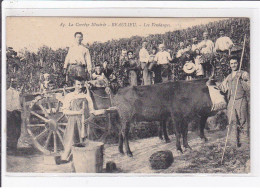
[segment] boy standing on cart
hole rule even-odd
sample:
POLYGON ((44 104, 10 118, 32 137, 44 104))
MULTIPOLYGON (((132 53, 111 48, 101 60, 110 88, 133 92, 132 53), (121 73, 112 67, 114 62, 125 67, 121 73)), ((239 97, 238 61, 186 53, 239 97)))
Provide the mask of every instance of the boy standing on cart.
POLYGON ((85 91, 85 81, 83 78, 79 77, 75 77, 74 83, 75 89, 75 91, 68 93, 65 97, 63 105, 63 112, 68 118, 68 124, 64 134, 63 140, 64 144, 64 151, 61 156, 61 161, 64 162, 69 161, 71 153, 71 149, 73 144, 83 142, 83 139, 87 137, 87 131, 85 130, 84 123, 82 123, 82 115, 85 115, 84 121, 87 117, 90 121, 93 116, 93 114, 91 114, 94 110, 93 102, 89 92, 88 86, 87 86, 85 91))

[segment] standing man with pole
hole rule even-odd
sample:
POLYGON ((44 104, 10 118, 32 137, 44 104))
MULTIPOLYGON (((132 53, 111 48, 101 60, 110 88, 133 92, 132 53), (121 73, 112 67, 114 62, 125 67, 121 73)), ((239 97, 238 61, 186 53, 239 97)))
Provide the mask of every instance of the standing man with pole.
POLYGON ((64 72, 66 75, 66 82, 71 81, 71 77, 76 77, 74 76, 85 78, 86 78, 88 74, 90 80, 91 78, 91 74, 92 68, 91 57, 88 49, 82 45, 83 35, 81 32, 76 32, 74 35, 75 40, 75 44, 71 47, 70 47, 64 63, 64 72))
MULTIPOLYGON (((244 53, 244 46, 243 50, 240 62, 240 65, 236 57, 230 57, 230 65, 232 72, 227 77, 218 87, 222 92, 228 92, 228 106, 227 111, 229 122, 228 131, 226 139, 225 146, 222 157, 221 164, 223 159, 228 138, 229 132, 231 132, 231 143, 237 145, 237 147, 241 147, 242 143, 246 143, 246 141, 249 141, 249 133, 248 110, 248 104, 247 100, 246 95, 250 88, 249 74, 245 71, 241 70, 243 54, 244 53)), ((244 41, 244 45, 245 47, 245 39, 244 41)))

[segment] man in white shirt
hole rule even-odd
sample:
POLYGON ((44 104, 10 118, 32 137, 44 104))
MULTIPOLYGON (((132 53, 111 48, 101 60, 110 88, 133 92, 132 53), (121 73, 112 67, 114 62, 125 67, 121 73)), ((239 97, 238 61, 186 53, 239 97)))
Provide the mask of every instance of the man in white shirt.
POLYGON ((139 56, 139 60, 141 65, 143 77, 143 85, 151 85, 151 73, 148 69, 148 64, 150 56, 147 50, 147 43, 146 41, 142 43, 142 48, 140 49, 139 56))
POLYGON ((64 151, 61 155, 61 161, 58 161, 58 163, 65 163, 69 161, 70 159, 72 145, 76 143, 82 143, 84 139, 88 136, 89 133, 82 122, 82 116, 84 113, 84 118, 90 120, 94 118, 94 107, 92 99, 87 85, 86 90, 86 94, 84 91, 85 80, 83 78, 79 77, 75 77, 74 80, 75 91, 72 92, 67 94, 64 99, 63 106, 63 113, 67 116, 68 120, 68 123, 66 129, 64 133, 63 141, 64 147, 64 151))
POLYGON ((6 92, 6 99, 7 119, 7 147, 8 151, 10 150, 14 151, 18 148, 17 147, 18 140, 21 134, 21 126, 22 122, 21 115, 21 111, 22 107, 21 106, 20 93, 16 88, 16 82, 13 78, 11 81, 11 83, 9 88, 6 92))
POLYGON ((214 43, 210 40, 208 38, 209 34, 208 36, 208 32, 204 32, 203 35, 203 39, 198 45, 199 50, 200 48, 200 53, 203 54, 213 53, 214 47, 214 43))
POLYGON ((68 81, 70 75, 74 77, 77 76, 86 78, 87 72, 91 79, 92 64, 91 61, 91 57, 88 49, 82 45, 83 35, 81 32, 77 32, 74 34, 75 40, 75 44, 71 47, 70 47, 64 63, 64 71, 66 74, 66 81, 68 81))
POLYGON ((208 38, 208 32, 205 31, 203 34, 203 39, 198 45, 198 49, 200 50, 200 54, 202 55, 204 61, 203 62, 201 65, 203 66, 204 72, 206 77, 209 77, 211 73, 212 68, 211 61, 212 56, 214 49, 214 43, 210 40, 208 38))
POLYGON ((157 62, 158 66, 157 71, 160 71, 159 72, 155 73, 161 75, 161 79, 163 82, 168 81, 171 75, 170 64, 169 64, 172 59, 169 52, 165 51, 165 47, 164 44, 160 44, 159 47, 159 51, 155 56, 154 61, 157 62))
POLYGON ((225 53, 230 55, 230 51, 233 46, 234 45, 232 41, 229 37, 225 36, 225 32, 224 29, 221 29, 219 32, 220 36, 221 37, 217 39, 215 45, 215 52, 221 53, 225 53))

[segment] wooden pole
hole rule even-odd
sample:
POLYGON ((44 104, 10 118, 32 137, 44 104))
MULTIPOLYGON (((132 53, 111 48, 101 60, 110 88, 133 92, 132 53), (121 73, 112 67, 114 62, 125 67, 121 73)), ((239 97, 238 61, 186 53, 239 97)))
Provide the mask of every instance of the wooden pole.
MULTIPOLYGON (((82 126, 81 133, 84 134, 85 130, 85 107, 86 109, 85 105, 85 101, 83 101, 82 109, 83 111, 81 120, 82 126)), ((80 140, 82 144, 82 136, 80 139, 80 140)))
MULTIPOLYGON (((222 165, 223 163, 223 161, 226 148, 228 140, 230 128, 232 116, 233 114, 233 109, 234 105, 237 92, 237 90, 239 78, 238 77, 236 84, 234 96, 233 100, 230 114, 229 119, 228 127, 225 143, 224 149, 222 154, 221 163, 222 165)), ((244 52, 245 47, 246 35, 244 35, 243 49, 242 52, 241 56, 239 69, 238 72, 239 74, 241 71, 242 63, 244 52)))

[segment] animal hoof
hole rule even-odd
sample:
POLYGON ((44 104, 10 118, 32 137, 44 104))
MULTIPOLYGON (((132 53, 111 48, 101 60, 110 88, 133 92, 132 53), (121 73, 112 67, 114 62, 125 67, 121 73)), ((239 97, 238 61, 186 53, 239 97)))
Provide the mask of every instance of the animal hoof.
POLYGON ((161 137, 158 138, 161 140, 163 140, 163 138, 161 137))
POLYGON ((171 142, 170 139, 166 139, 166 143, 170 143, 171 142))
POLYGON ((177 155, 181 156, 183 153, 182 152, 178 150, 177 153, 177 155))
POLYGON ((184 148, 184 152, 189 152, 193 149, 190 148, 184 148))
POLYGON ((192 149, 188 144, 186 147, 185 145, 185 150, 192 150, 192 149))
POLYGON ((183 154, 183 153, 182 149, 178 149, 177 152, 179 155, 183 154))
POLYGON ((204 141, 205 143, 209 141, 208 140, 205 136, 204 141))
POLYGON ((124 151, 121 149, 119 149, 119 153, 122 155, 124 155, 124 151))
POLYGON ((127 152, 127 156, 132 157, 133 157, 133 155, 130 151, 128 154, 127 152))

